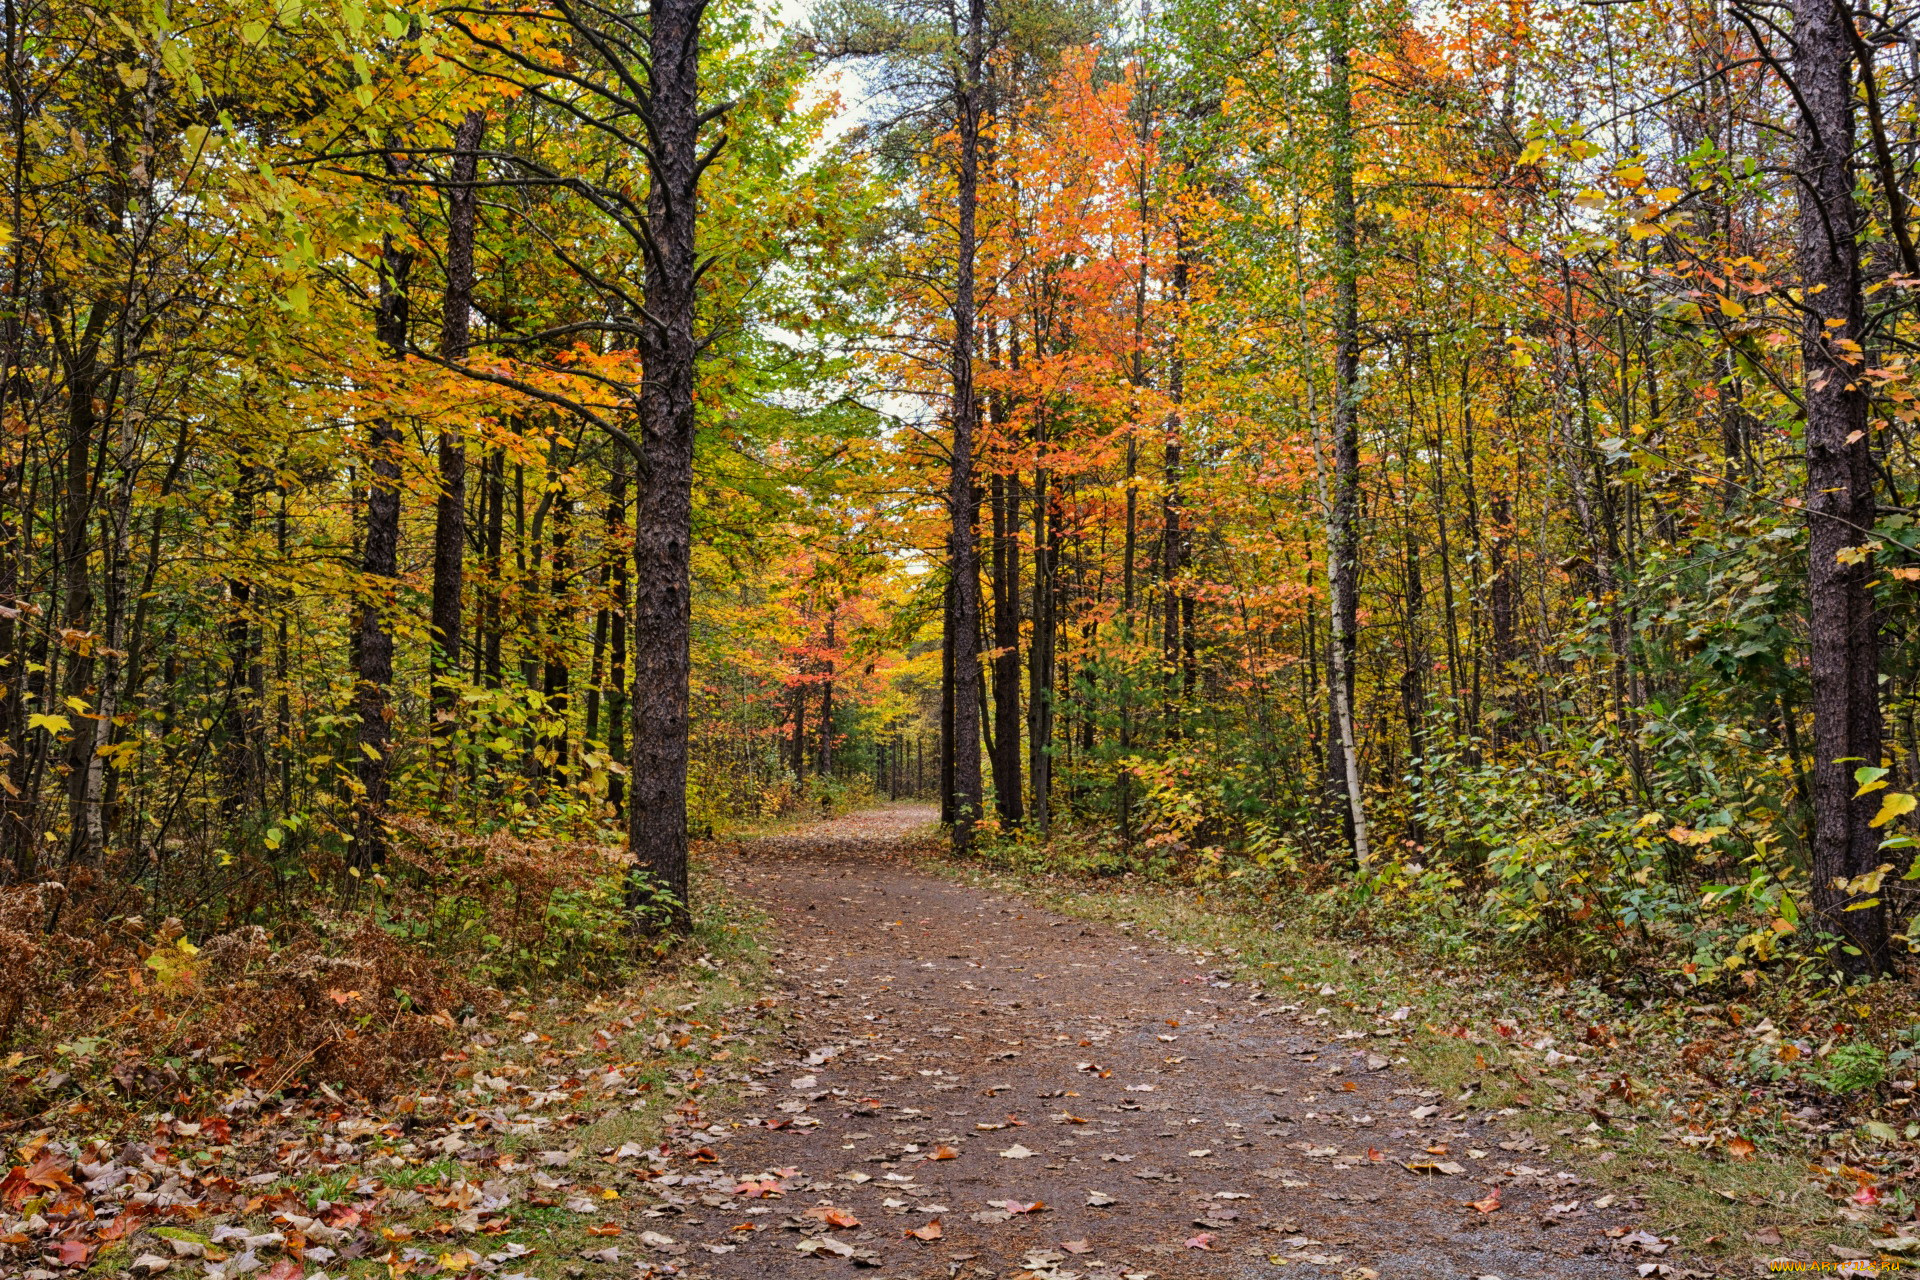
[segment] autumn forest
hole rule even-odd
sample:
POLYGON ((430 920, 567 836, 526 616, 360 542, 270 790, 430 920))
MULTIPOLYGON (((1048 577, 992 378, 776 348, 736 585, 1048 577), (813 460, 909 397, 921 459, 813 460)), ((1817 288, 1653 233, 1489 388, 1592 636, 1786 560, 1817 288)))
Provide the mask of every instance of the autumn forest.
MULTIPOLYGON (((702 853, 749 834, 881 807, 924 806, 957 863, 1100 885, 1155 885, 1652 1003, 1901 989, 1920 903, 1920 453, 1920 27, 1911 8, 1834 0, 1141 0, 830 0, 778 9, 744 1, 8 0, 0 27, 0 941, 0 1053, 27 1115, 235 1087, 381 1092, 496 993, 681 964, 727 909, 702 853), (184 999, 204 1022, 195 1057, 163 1024, 184 999)), ((1859 1007, 1858 1035, 1886 1060, 1900 1018, 1859 1007)))

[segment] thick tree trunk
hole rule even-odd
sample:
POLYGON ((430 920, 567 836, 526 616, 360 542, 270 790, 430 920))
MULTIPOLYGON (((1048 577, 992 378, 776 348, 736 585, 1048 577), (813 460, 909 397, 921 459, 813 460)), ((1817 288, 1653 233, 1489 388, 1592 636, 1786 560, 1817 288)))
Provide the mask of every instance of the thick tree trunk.
POLYGON ((954 597, 951 614, 953 711, 952 718, 952 844, 962 853, 971 846, 974 826, 980 816, 983 794, 979 744, 982 676, 979 653, 981 616, 975 513, 974 451, 979 409, 974 383, 976 230, 984 88, 983 80, 987 18, 985 0, 969 0, 965 79, 958 92, 957 258, 952 308, 954 329, 950 368, 953 385, 951 463, 947 503, 950 525, 949 548, 954 597))
MULTIPOLYGON (((394 643, 387 621, 397 583, 400 524, 399 461, 402 434, 396 421, 382 416, 371 421, 367 445, 367 472, 361 594, 353 631, 358 757, 355 762, 360 789, 349 866, 365 873, 384 860, 387 850, 386 812, 390 801, 390 758, 394 643)), ((396 361, 404 355, 408 330, 408 289, 414 255, 388 237, 382 247, 376 336, 396 361)))
POLYGON ((1879 834, 1867 824, 1878 809, 1878 795, 1857 796, 1853 770, 1882 764, 1882 721, 1878 695, 1879 627, 1869 583, 1875 569, 1865 555, 1843 554, 1870 541, 1875 509, 1867 395, 1858 382, 1864 313, 1856 238, 1861 220, 1853 193, 1853 66, 1848 27, 1852 15, 1829 0, 1796 0, 1793 73, 1805 111, 1799 127, 1799 214, 1797 260, 1802 279, 1809 535, 1808 599, 1814 747, 1812 888, 1815 908, 1844 943, 1834 962, 1850 974, 1880 973, 1890 968, 1886 914, 1873 895, 1850 891, 1846 882, 1880 865, 1879 834))
MULTIPOLYGON (((463 577, 466 530, 467 453, 463 436, 457 431, 442 431, 436 444, 440 486, 436 502, 430 623, 432 643, 432 737, 445 740, 454 732, 459 701, 455 684, 459 675, 462 641, 463 577)), ((468 112, 456 129, 447 201, 446 280, 439 342, 441 358, 457 362, 464 359, 469 347, 477 193, 473 185, 478 172, 477 150, 484 132, 486 113, 477 108, 468 112)), ((440 773, 444 785, 450 785, 457 772, 449 766, 440 773)))
POLYGON ((648 123, 653 146, 647 220, 650 237, 646 259, 646 324, 640 344, 644 373, 640 415, 647 469, 639 480, 634 526, 633 727, 629 837, 636 872, 627 897, 631 907, 664 895, 669 927, 681 932, 690 928, 687 797, 690 648, 690 557, 695 406, 697 254, 696 235, 699 154, 698 57, 704 0, 654 0, 649 31, 648 123))
MULTIPOLYGON (((59 537, 63 627, 76 636, 89 636, 95 602, 89 559, 96 479, 93 464, 99 428, 97 409, 105 376, 100 364, 101 345, 114 308, 104 301, 95 307, 84 331, 73 345, 60 344, 59 353, 69 402, 66 417, 65 499, 60 509, 59 537)), ((76 714, 66 752, 69 811, 68 863, 89 864, 102 854, 86 821, 86 791, 96 740, 96 720, 76 714)), ((71 645, 65 675, 66 697, 81 700, 91 713, 96 645, 89 639, 71 645)))

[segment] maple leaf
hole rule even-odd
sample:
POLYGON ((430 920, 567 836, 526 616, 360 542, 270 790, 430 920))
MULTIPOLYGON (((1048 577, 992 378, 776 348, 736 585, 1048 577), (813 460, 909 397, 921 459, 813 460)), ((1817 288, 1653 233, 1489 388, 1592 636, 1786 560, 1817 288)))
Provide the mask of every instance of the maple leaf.
POLYGON ((70 1268, 82 1266, 88 1263, 96 1249, 97 1245, 74 1239, 70 1239, 59 1242, 55 1255, 60 1264, 70 1268))

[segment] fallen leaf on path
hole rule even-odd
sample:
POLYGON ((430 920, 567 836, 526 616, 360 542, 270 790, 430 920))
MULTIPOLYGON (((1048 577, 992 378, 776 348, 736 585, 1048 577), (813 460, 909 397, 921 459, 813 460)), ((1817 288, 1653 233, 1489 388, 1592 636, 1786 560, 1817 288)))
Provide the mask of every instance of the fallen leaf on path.
POLYGON ((1483 1214, 1489 1214, 1501 1208, 1501 1191, 1500 1187, 1494 1187, 1487 1196, 1480 1200, 1469 1202, 1469 1206, 1483 1214))
POLYGON ((1116 1203, 1116 1197, 1100 1191, 1088 1191, 1087 1204, 1092 1207, 1105 1207, 1116 1203))
POLYGON ((1210 1251, 1214 1237, 1211 1233, 1202 1232, 1183 1241, 1186 1247, 1196 1249, 1210 1251))
POLYGON ((958 1158, 960 1153, 951 1146, 942 1144, 935 1147, 933 1151, 925 1157, 930 1160, 948 1160, 958 1158))
POLYGON ((942 1239, 944 1234, 942 1224, 939 1219, 934 1219, 923 1226, 905 1231, 903 1235, 929 1242, 942 1239))
POLYGON ((798 1251, 810 1254, 824 1252, 843 1258, 853 1257, 855 1251, 854 1246, 825 1235, 805 1239, 795 1246, 798 1251))
POLYGON ((802 1216, 819 1221, 831 1228, 851 1229, 858 1228, 861 1224, 855 1215, 849 1211, 835 1206, 817 1205, 805 1210, 802 1216))
POLYGON ((1040 1211, 1046 1207, 1041 1201, 1023 1202, 1016 1199, 988 1201, 990 1205, 1003 1209, 1012 1214, 1028 1214, 1040 1211))
POLYGON ((1003 1158, 1014 1159, 1027 1159, 1037 1154, 1020 1144, 1016 1143, 1012 1146, 997 1153, 1003 1158))
POLYGON ((1091 1252, 1093 1247, 1090 1242, 1084 1239, 1063 1242, 1060 1247, 1068 1253, 1073 1254, 1082 1254, 1091 1252))

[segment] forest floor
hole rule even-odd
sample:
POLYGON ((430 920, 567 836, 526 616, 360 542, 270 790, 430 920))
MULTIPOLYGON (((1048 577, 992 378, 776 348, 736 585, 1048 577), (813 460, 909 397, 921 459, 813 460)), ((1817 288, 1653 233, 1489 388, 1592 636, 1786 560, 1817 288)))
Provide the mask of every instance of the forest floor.
MULTIPOLYGON (((620 992, 521 993, 502 1019, 447 1055, 451 1087, 373 1107, 334 1094, 237 1104, 209 1117, 146 1116, 146 1130, 94 1139, 55 1125, 22 1135, 0 1189, 0 1277, 202 1280, 600 1279, 672 1275, 727 1280, 874 1274, 884 1280, 1109 1280, 1292 1276, 1322 1280, 1463 1280, 1756 1274, 1777 1257, 1862 1266, 1883 1248, 1913 1248, 1897 1178, 1876 1190, 1821 1139, 1734 1148, 1698 1125, 1624 1116, 1632 1099, 1590 1105, 1572 1082, 1549 1084, 1555 1050, 1515 1049, 1441 1023, 1443 983, 1181 892, 1010 874, 941 858, 927 808, 896 806, 708 846, 701 870, 711 914, 683 959, 620 992)), ((1482 1003, 1481 1021, 1519 1018, 1482 1003)))

